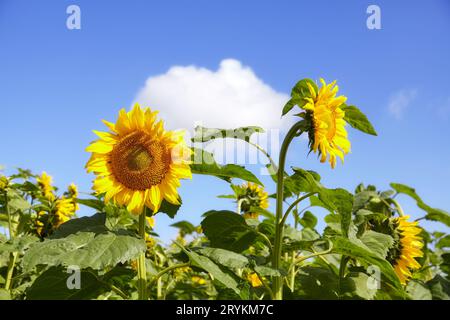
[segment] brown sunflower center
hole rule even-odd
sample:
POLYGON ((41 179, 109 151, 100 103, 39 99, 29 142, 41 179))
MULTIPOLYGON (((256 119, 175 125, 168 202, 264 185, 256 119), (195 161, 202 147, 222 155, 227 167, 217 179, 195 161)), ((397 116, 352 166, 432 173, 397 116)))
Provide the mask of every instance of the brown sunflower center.
POLYGON ((161 183, 169 169, 171 161, 170 152, 162 142, 153 139, 145 133, 140 131, 136 131, 126 136, 116 144, 110 154, 110 164, 112 173, 116 180, 128 188, 134 190, 145 190, 161 183))

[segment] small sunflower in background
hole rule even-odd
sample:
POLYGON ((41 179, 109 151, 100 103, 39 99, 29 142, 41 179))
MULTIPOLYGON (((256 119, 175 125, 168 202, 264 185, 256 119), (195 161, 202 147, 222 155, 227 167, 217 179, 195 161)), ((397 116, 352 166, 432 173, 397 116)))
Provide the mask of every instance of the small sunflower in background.
POLYGON ((269 207, 268 194, 263 187, 251 182, 248 182, 244 184, 239 186, 233 186, 238 204, 240 213, 247 219, 257 219, 259 215, 257 212, 252 212, 252 209, 257 208, 266 209, 269 207))
POLYGON ((91 157, 86 166, 88 172, 92 172, 97 175, 93 188, 98 194, 105 194, 105 203, 111 200, 120 205, 126 205, 128 210, 134 214, 141 214, 145 206, 151 209, 154 214, 158 211, 164 198, 170 203, 177 205, 180 204, 177 189, 180 185, 180 179, 191 178, 190 161, 191 151, 186 145, 184 138, 184 132, 165 131, 162 120, 157 121, 157 112, 147 108, 142 109, 137 103, 128 114, 124 109, 120 110, 118 120, 114 123, 103 121, 111 132, 105 132, 93 131, 101 138, 93 143, 85 150, 92 153, 91 157))
POLYGON ((311 123, 311 128, 309 132, 310 149, 315 153, 319 152, 321 162, 328 161, 333 169, 336 165, 336 159, 339 158, 344 162, 344 155, 350 152, 351 144, 347 137, 347 132, 345 127, 346 123, 344 119, 345 113, 340 107, 348 100, 345 96, 336 96, 338 89, 335 81, 327 85, 322 77, 320 81, 322 85, 318 92, 308 81, 307 86, 309 90, 309 96, 304 99, 308 102, 301 107, 307 112, 299 114, 311 123))
POLYGON ((39 187, 40 187, 45 198, 50 201, 54 201, 56 197, 55 196, 54 192, 55 188, 52 186, 53 180, 53 178, 45 172, 41 172, 43 173, 38 177, 36 179, 37 182, 39 187))
POLYGON ((56 228, 58 227, 72 218, 77 210, 77 205, 78 204, 74 203, 74 200, 70 198, 66 198, 62 197, 56 201, 56 209, 55 214, 54 225, 56 228))

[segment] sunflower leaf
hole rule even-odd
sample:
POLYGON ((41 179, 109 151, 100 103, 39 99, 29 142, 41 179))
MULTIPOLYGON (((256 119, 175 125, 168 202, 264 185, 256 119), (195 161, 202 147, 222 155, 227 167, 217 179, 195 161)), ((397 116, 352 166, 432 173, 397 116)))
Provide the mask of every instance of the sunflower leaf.
POLYGON ((74 234, 71 234, 64 238, 52 239, 48 239, 40 243, 36 243, 28 249, 24 256, 22 263, 24 270, 30 270, 39 265, 57 266, 61 265, 65 266, 76 265, 81 268, 91 268, 97 270, 114 266, 119 263, 133 259, 146 250, 146 246, 143 240, 129 234, 124 230, 112 232, 105 228, 93 231, 80 231, 74 234))
POLYGON ((311 94, 309 88, 308 83, 313 87, 316 92, 318 92, 318 88, 316 84, 313 80, 309 79, 303 79, 299 81, 293 88, 291 92, 291 99, 287 102, 282 111, 282 116, 286 115, 295 105, 299 106, 300 108, 304 106, 307 102, 304 98, 311 98, 311 94))
POLYGON ((105 285, 98 279, 96 275, 91 272, 83 270, 80 271, 80 288, 69 289, 68 284, 71 275, 65 268, 59 267, 51 267, 40 275, 36 279, 26 292, 27 299, 34 300, 71 300, 94 299, 104 290, 106 290, 105 285))
POLYGON ((390 185, 396 192, 401 193, 407 195, 416 200, 417 206, 428 213, 424 218, 431 221, 437 221, 445 224, 450 227, 450 217, 449 213, 445 212, 444 210, 433 208, 424 203, 424 202, 417 193, 415 189, 406 185, 397 183, 391 183, 390 185))
POLYGON ((249 226, 241 215, 230 211, 223 210, 223 211, 209 211, 201 223, 202 228, 205 235, 210 241, 212 247, 220 248, 237 252, 241 252, 248 248, 250 245, 254 243, 258 235, 256 231, 249 226))
POLYGON ((340 254, 364 261, 370 264, 376 265, 380 268, 381 274, 385 279, 397 289, 401 289, 401 285, 397 276, 393 268, 389 262, 382 258, 367 247, 360 244, 358 240, 354 239, 349 239, 342 237, 332 237, 333 245, 333 251, 340 254))
POLYGON ((228 129, 208 128, 200 126, 196 126, 194 136, 192 139, 191 138, 192 142, 207 142, 216 139, 232 138, 233 139, 243 140, 249 142, 252 135, 256 133, 263 133, 265 132, 263 128, 256 126, 241 127, 234 129, 228 129))
POLYGON ((341 109, 345 112, 344 120, 352 127, 365 133, 372 135, 377 136, 377 134, 374 128, 366 116, 355 106, 350 106, 343 104, 345 105, 341 105, 341 109))
POLYGON ((192 163, 190 166, 192 173, 199 174, 215 176, 228 182, 230 182, 234 178, 242 179, 243 180, 256 183, 262 186, 264 185, 261 182, 252 172, 248 171, 245 167, 233 164, 221 165, 217 164, 212 153, 206 151, 198 148, 193 148, 192 163))

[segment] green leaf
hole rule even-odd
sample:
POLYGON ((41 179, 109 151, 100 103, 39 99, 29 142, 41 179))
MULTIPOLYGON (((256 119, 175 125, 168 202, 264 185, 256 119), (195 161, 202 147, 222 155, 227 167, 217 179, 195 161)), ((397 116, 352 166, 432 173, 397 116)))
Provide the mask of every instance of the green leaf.
POLYGON ((344 104, 345 105, 341 105, 342 110, 345 112, 344 120, 354 128, 368 134, 376 136, 378 135, 370 122, 364 114, 355 106, 348 106, 344 104))
POLYGON ((218 248, 203 248, 198 250, 198 252, 214 261, 216 263, 229 268, 233 270, 245 268, 249 264, 249 260, 244 256, 231 251, 218 248))
POLYGON ((11 298, 10 293, 6 290, 2 288, 0 288, 0 301, 5 300, 11 300, 11 298))
POLYGON ((300 224, 304 227, 313 229, 317 224, 318 220, 316 216, 309 211, 305 211, 302 218, 299 219, 300 224))
POLYGON ((281 270, 276 269, 266 266, 256 266, 255 265, 254 270, 259 275, 263 277, 274 276, 286 276, 287 274, 285 271, 280 269, 281 270))
POLYGON ((170 217, 170 218, 174 218, 176 215, 181 206, 182 200, 181 202, 181 198, 178 199, 180 203, 179 205, 175 204, 173 204, 164 199, 163 200, 160 207, 158 211, 158 213, 164 213, 170 217))
POLYGON ((370 264, 377 265, 380 269, 382 276, 384 276, 388 282, 392 284, 395 288, 400 289, 402 288, 398 278, 395 273, 393 268, 389 262, 384 259, 380 258, 377 254, 359 244, 354 242, 356 240, 339 237, 333 237, 333 251, 337 253, 357 259, 365 261, 370 264))
POLYGON ((302 79, 294 86, 291 92, 291 98, 284 107, 282 112, 282 116, 286 115, 295 105, 298 105, 301 109, 307 102, 306 98, 312 98, 309 88, 307 84, 309 83, 314 89, 318 93, 318 88, 314 81, 310 79, 302 79))
POLYGON ((366 246, 374 253, 381 258, 385 259, 389 250, 392 246, 395 240, 389 235, 369 230, 362 235, 359 240, 361 240, 364 244, 366 246))
POLYGON ((319 194, 319 199, 327 206, 338 213, 341 217, 341 224, 343 235, 347 237, 348 235, 352 217, 353 201, 353 195, 344 189, 339 188, 337 189, 323 189, 319 194))
POLYGON ((422 283, 418 281, 413 279, 408 284, 406 290, 406 292, 410 295, 411 299, 416 300, 432 300, 432 295, 430 290, 422 283))
POLYGON ((67 284, 73 284, 69 277, 73 275, 64 268, 60 267, 51 267, 39 276, 28 289, 26 292, 27 299, 32 300, 84 300, 95 299, 104 289, 103 283, 98 280, 95 274, 88 271, 80 270, 80 289, 69 289, 67 284))
POLYGON ((7 193, 8 199, 8 206, 11 213, 15 213, 17 211, 22 211, 22 212, 30 208, 30 203, 23 198, 16 190, 12 189, 8 189, 7 193))
POLYGON ((70 234, 66 238, 54 239, 48 239, 43 242, 37 243, 30 247, 24 256, 22 263, 24 269, 28 271, 38 265, 44 265, 55 266, 62 265, 67 266, 72 265, 76 265, 83 269, 88 268, 99 270, 108 267, 112 267, 121 262, 122 263, 135 258, 147 249, 144 241, 134 236, 131 236, 122 231, 112 232, 105 229, 100 232, 81 231, 74 234, 70 234))
POLYGON ((437 241, 436 248, 449 248, 450 246, 450 235, 447 235, 437 241))
POLYGON ((304 170, 300 168, 293 167, 294 173, 290 176, 286 177, 284 182, 285 186, 285 192, 287 197, 294 194, 298 194, 302 192, 317 192, 322 191, 323 187, 320 183, 320 176, 316 172, 304 170))
POLYGON ((97 199, 76 199, 76 202, 83 205, 97 210, 98 211, 103 211, 105 205, 104 201, 97 199))
POLYGON ((180 221, 170 225, 171 226, 179 229, 185 234, 189 234, 193 233, 196 229, 194 225, 191 223, 187 221, 180 221))
POLYGON ((367 300, 372 300, 377 292, 377 288, 371 289, 368 284, 371 280, 371 277, 365 273, 361 272, 351 272, 346 275, 342 282, 341 287, 341 296, 344 298, 348 298, 352 299, 359 298, 367 300))
POLYGON ((225 129, 209 128, 198 126, 195 129, 194 137, 192 139, 193 142, 207 142, 216 139, 232 138, 234 139, 243 140, 249 143, 251 136, 255 133, 263 133, 265 132, 263 128, 255 126, 241 127, 234 129, 225 129))
POLYGON ((450 300, 450 281, 446 279, 439 275, 436 275, 433 279, 427 282, 426 285, 430 290, 433 298, 435 300, 450 300))
POLYGON ((0 252, 4 253, 6 252, 10 253, 17 252, 22 253, 30 247, 31 245, 39 240, 37 237, 29 235, 22 235, 24 236, 17 237, 13 239, 3 243, 0 243, 0 252))
POLYGON ((242 166, 236 165, 234 164, 220 165, 215 162, 214 156, 210 153, 204 150, 196 148, 193 148, 192 164, 190 165, 192 173, 199 174, 215 176, 228 182, 230 182, 234 178, 242 179, 243 180, 256 183, 263 186, 260 180, 251 172, 247 170, 242 166))
POLYGON ((98 213, 91 216, 83 217, 75 219, 72 219, 63 224, 57 229, 55 231, 50 238, 55 239, 63 238, 81 231, 88 232, 101 233, 107 230, 105 226, 106 217, 106 213, 98 213))
POLYGON ((450 215, 446 212, 440 209, 433 208, 424 203, 422 199, 418 195, 415 189, 406 185, 397 183, 391 183, 390 185, 396 192, 405 194, 416 200, 417 206, 426 212, 428 214, 424 217, 428 220, 441 222, 450 227, 450 215))
POLYGON ((230 274, 224 271, 216 264, 212 260, 207 257, 185 249, 183 247, 183 250, 188 256, 193 266, 200 268, 204 270, 210 274, 213 278, 215 280, 219 282, 239 295, 240 293, 237 280, 230 274))
POLYGON ((211 243, 211 247, 215 247, 230 250, 237 252, 241 252, 248 248, 252 244, 254 243, 258 235, 255 230, 248 226, 244 218, 239 214, 229 211, 212 211, 208 212, 205 218, 201 223, 202 228, 204 233, 211 243))

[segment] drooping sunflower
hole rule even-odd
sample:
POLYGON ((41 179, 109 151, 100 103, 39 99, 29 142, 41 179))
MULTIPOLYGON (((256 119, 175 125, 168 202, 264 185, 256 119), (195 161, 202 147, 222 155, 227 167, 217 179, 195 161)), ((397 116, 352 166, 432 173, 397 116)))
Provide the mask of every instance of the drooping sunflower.
POLYGON ((69 198, 66 198, 62 197, 56 201, 56 209, 55 214, 54 227, 57 228, 62 224, 66 222, 72 218, 75 214, 78 208, 76 203, 74 203, 73 199, 69 198))
POLYGON ((269 207, 268 194, 263 187, 251 182, 248 182, 240 186, 235 187, 235 191, 237 195, 237 200, 240 205, 240 210, 243 214, 244 218, 249 219, 256 219, 259 213, 251 212, 252 208, 259 208, 266 209, 269 207))
POLYGON ((42 172, 41 176, 37 177, 36 180, 43 193, 44 197, 50 201, 51 201, 55 200, 54 189, 52 185, 53 180, 52 177, 45 172, 42 172))
POLYGON ((307 111, 306 116, 311 122, 312 126, 309 132, 309 137, 311 150, 320 154, 320 161, 325 162, 327 158, 333 169, 336 165, 336 160, 338 156, 344 162, 344 155, 350 152, 351 143, 347 138, 347 132, 345 128, 346 122, 344 119, 345 113, 340 107, 348 100, 345 96, 336 96, 338 89, 335 81, 327 85, 322 77, 320 81, 322 85, 318 91, 309 83, 307 83, 311 97, 305 98, 307 102, 302 108, 307 111))
POLYGON ((403 216, 401 217, 391 219, 394 229, 394 239, 397 239, 396 244, 392 250, 391 249, 388 255, 388 259, 393 266, 396 273, 401 283, 405 284, 412 275, 411 271, 419 269, 422 266, 414 259, 423 256, 422 248, 423 246, 422 238, 418 235, 421 233, 421 229, 417 226, 418 222, 408 222, 409 216, 403 216))
POLYGON ((105 194, 105 203, 111 200, 120 205, 126 205, 128 210, 135 214, 140 214, 146 206, 156 213, 164 199, 173 204, 180 204, 177 189, 180 185, 180 179, 191 178, 191 171, 189 165, 191 151, 186 145, 184 139, 184 131, 165 131, 162 121, 156 119, 157 113, 149 108, 142 109, 137 103, 128 114, 124 109, 120 110, 118 119, 115 124, 107 121, 103 121, 111 132, 105 132, 93 131, 101 138, 93 143, 85 150, 92 153, 91 157, 86 166, 88 172, 93 172, 97 175, 93 188, 98 194, 105 194))

